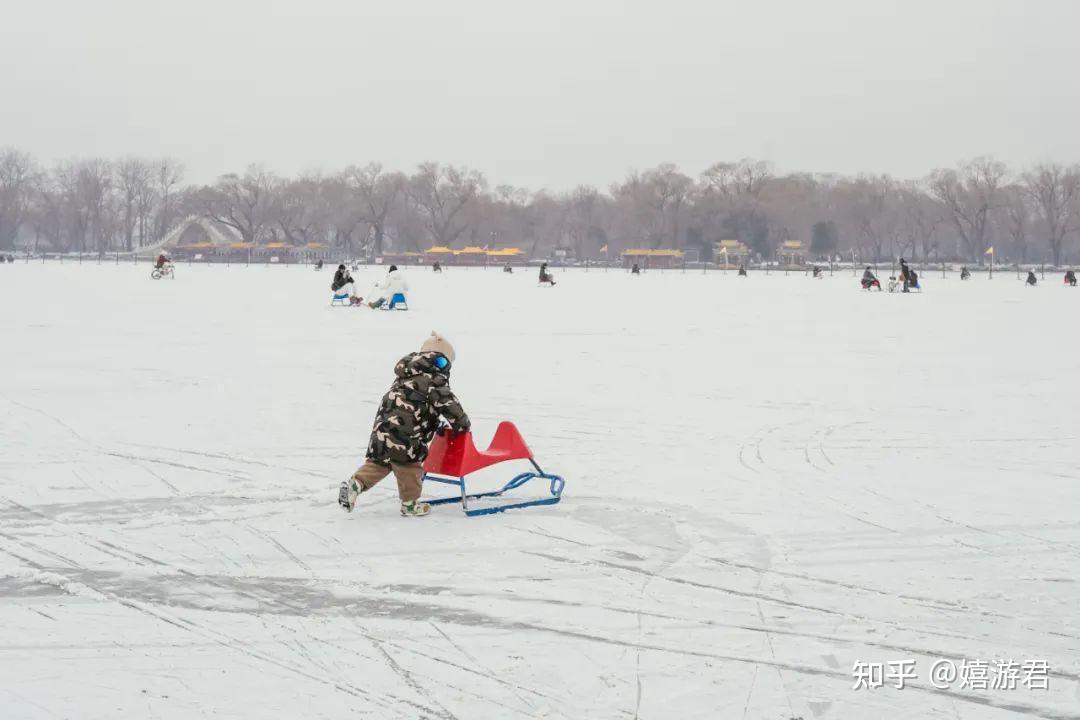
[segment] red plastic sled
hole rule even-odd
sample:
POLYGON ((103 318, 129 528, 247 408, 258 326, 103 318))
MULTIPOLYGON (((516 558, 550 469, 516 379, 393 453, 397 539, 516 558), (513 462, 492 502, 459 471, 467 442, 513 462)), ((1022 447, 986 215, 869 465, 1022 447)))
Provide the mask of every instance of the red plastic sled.
POLYGON ((480 452, 475 446, 471 432, 455 433, 448 431, 435 437, 424 465, 424 479, 460 487, 460 496, 441 498, 425 501, 433 505, 460 502, 466 515, 473 516, 497 513, 510 509, 559 503, 565 482, 561 476, 545 473, 536 462, 532 452, 514 424, 504 420, 499 425, 488 449, 480 452), (528 460, 536 470, 519 474, 498 491, 469 494, 466 489, 466 477, 470 474, 493 465, 512 460, 528 460), (551 497, 528 501, 470 510, 468 506, 469 499, 484 497, 498 497, 536 478, 548 479, 551 497))

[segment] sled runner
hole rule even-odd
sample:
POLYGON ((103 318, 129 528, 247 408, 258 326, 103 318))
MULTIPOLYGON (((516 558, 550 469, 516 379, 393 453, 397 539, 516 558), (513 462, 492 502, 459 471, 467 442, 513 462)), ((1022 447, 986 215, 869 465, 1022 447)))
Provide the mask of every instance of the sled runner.
POLYGON ((341 305, 346 306, 350 305, 350 295, 347 293, 340 294, 334 293, 332 300, 331 305, 341 305))
POLYGON ((455 433, 447 431, 436 436, 431 445, 424 467, 425 473, 423 479, 460 487, 460 496, 449 497, 426 500, 431 505, 447 504, 460 502, 467 517, 492 514, 511 509, 559 503, 565 483, 561 476, 545 473, 536 462, 532 453, 514 424, 506 421, 500 423, 488 449, 480 452, 474 445, 471 432, 455 433), (466 476, 493 465, 511 460, 528 460, 535 470, 518 474, 499 490, 469 494, 466 488, 466 476), (520 487, 529 481, 537 478, 549 481, 550 497, 470 510, 468 503, 470 499, 503 496, 506 492, 520 487))

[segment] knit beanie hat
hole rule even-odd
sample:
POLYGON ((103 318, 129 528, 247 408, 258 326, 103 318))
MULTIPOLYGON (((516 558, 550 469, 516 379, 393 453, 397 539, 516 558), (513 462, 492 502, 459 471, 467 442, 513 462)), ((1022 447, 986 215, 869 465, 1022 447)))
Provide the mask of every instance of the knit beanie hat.
POLYGON ((455 352, 453 347, 449 341, 434 331, 432 331, 431 335, 426 339, 421 348, 421 352, 437 352, 443 354, 452 364, 455 360, 455 352))

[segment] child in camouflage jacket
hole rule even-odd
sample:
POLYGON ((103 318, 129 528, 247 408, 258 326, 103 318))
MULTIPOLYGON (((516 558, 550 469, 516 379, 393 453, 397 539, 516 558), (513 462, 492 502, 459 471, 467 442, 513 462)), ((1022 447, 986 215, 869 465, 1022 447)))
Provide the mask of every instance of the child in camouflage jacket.
POLYGON ((431 441, 440 424, 440 418, 444 418, 455 432, 467 432, 470 427, 469 419, 449 385, 449 373, 455 357, 454 349, 448 341, 433 332, 419 351, 405 356, 395 366, 395 380, 381 402, 370 438, 365 463, 339 489, 339 504, 348 512, 352 512, 360 493, 367 491, 393 471, 397 481, 403 516, 422 516, 429 513, 430 505, 418 501, 422 491, 423 464, 431 441))

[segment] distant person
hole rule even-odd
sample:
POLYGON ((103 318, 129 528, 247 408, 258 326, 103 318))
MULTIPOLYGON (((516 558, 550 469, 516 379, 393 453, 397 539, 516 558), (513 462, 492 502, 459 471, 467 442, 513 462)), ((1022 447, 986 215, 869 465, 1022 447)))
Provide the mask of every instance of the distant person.
POLYGON ((442 267, 440 262, 436 261, 432 264, 432 268, 433 272, 437 273, 441 273, 442 271, 442 267))
POLYGON ((508 263, 507 262, 504 266, 503 271, 505 273, 512 274, 513 270, 512 266, 508 263))
POLYGON ((1035 286, 1037 283, 1037 279, 1033 271, 1029 269, 1026 281, 1026 285, 1031 286, 1035 286))
POLYGON ((882 288, 879 280, 873 272, 871 267, 867 266, 864 271, 861 281, 861 287, 864 289, 868 289, 876 287, 880 290, 882 288))
POLYGON ((748 275, 747 270, 745 264, 740 264, 738 271, 738 276, 743 277, 747 277, 748 275))
POLYGON ((548 263, 544 262, 541 266, 539 272, 539 283, 543 284, 547 283, 554 287, 556 284, 552 274, 549 273, 548 268, 548 263))
POLYGON ((960 274, 960 280, 966 280, 970 279, 971 275, 969 271, 966 266, 962 266, 960 274))
POLYGON ((373 294, 373 299, 368 303, 369 307, 378 308, 387 303, 391 302, 396 294, 403 294, 408 291, 408 286, 404 277, 396 265, 391 265, 385 277, 378 283, 373 294))
POLYGON ((164 251, 160 252, 155 264, 155 268, 160 270, 165 268, 170 262, 170 259, 168 253, 164 251))
POLYGON ((1 255, 0 256, 0 264, 6 263, 7 261, 7 256, 1 255))
POLYGON ((812 276, 815 278, 822 278, 822 269, 816 265, 812 265, 812 276))
POLYGON ((1067 270, 1064 276, 1064 283, 1070 286, 1075 287, 1077 286, 1077 279, 1074 271, 1070 269, 1071 270, 1067 270))
POLYGON ((635 262, 632 266, 631 271, 631 275, 640 275, 641 271, 639 264, 635 262))
POLYGON ((317 270, 321 270, 323 266, 323 260, 319 258, 315 264, 315 269, 317 270))

